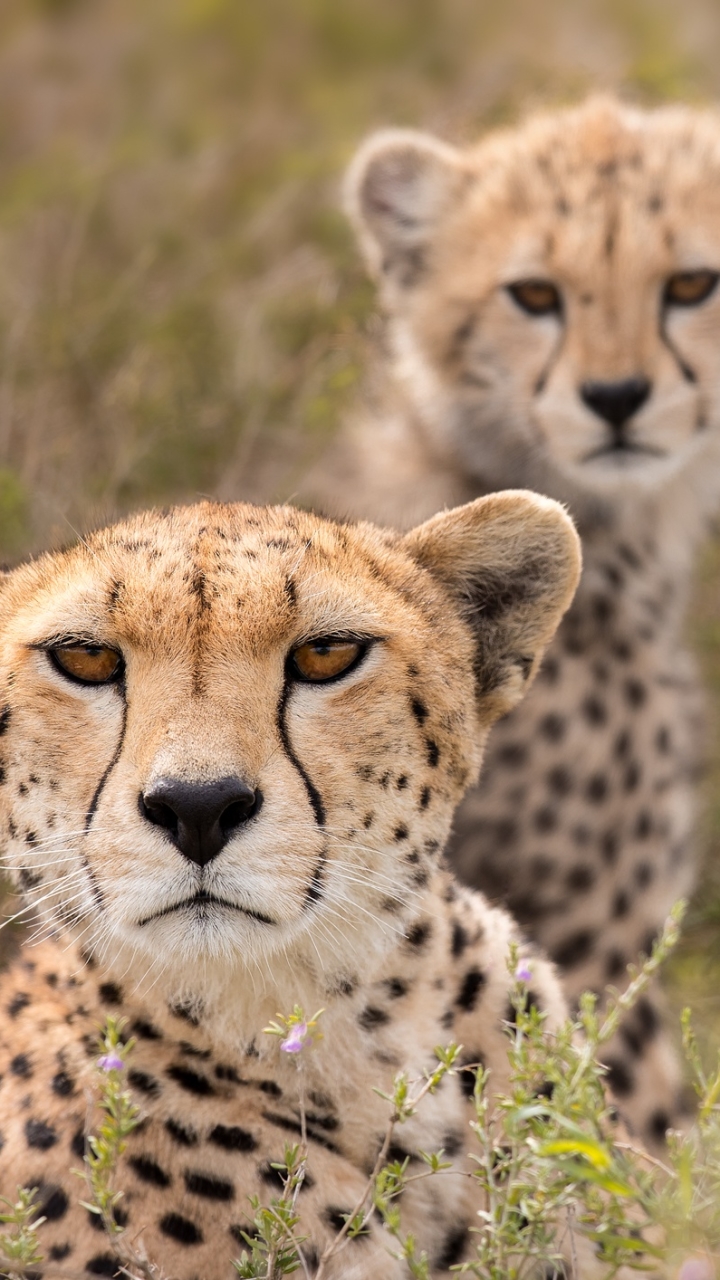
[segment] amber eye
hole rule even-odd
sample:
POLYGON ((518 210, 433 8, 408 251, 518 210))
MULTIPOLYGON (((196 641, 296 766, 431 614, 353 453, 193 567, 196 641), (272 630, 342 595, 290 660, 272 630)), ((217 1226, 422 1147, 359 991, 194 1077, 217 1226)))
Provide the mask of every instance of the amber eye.
POLYGON ((664 299, 666 305, 685 306, 685 307, 698 305, 707 299, 714 290, 720 277, 720 273, 709 269, 700 270, 678 273, 668 279, 665 286, 664 299))
POLYGON ((532 315, 539 316, 560 313, 562 307, 560 294, 556 286, 549 281, 530 279, 512 284, 506 287, 514 300, 523 310, 532 315))
POLYGON ((291 669, 296 678, 306 682, 318 683, 332 680, 346 673, 357 664, 367 650, 367 644, 357 641, 328 638, 320 638, 302 645, 291 654, 291 669))
POLYGON ((88 644, 74 644, 52 647, 48 652, 52 662, 61 673, 82 684, 97 685, 109 683, 119 678, 123 670, 123 660, 116 650, 104 646, 88 644))

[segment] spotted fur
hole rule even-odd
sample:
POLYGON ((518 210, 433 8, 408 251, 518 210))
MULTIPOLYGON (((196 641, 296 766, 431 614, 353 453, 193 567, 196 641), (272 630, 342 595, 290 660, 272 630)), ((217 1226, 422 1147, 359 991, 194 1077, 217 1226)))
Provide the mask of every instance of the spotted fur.
MULTIPOLYGON (((118 1171, 119 1223, 176 1280, 228 1278, 253 1217, 248 1197, 278 1192, 276 1163, 299 1133, 303 1089, 310 1154, 300 1202, 309 1271, 359 1197, 385 1131, 389 1108, 372 1087, 388 1088, 399 1069, 417 1077, 431 1062, 436 1044, 459 1041, 467 1064, 485 1062, 500 1087, 509 1073, 502 1025, 508 1009, 507 951, 515 930, 509 916, 454 881, 440 861, 454 806, 476 774, 489 723, 521 697, 574 590, 579 570, 578 542, 571 523, 556 502, 520 493, 498 495, 433 519, 407 536, 332 523, 294 510, 212 505, 143 515, 17 569, 3 581, 0 651, 2 785, 0 803, 7 866, 27 896, 42 942, 27 946, 0 984, 0 1195, 13 1196, 17 1183, 39 1186, 43 1213, 41 1274, 114 1275, 119 1265, 71 1170, 84 1158, 98 1027, 108 1013, 122 1014, 137 1041, 127 1079, 143 1116, 118 1171), (253 790, 255 808, 202 866, 147 815, 148 798, 159 777, 207 787, 235 777, 253 790), (321 687, 296 682, 290 656, 297 645, 327 635, 364 637, 366 656, 345 676, 321 687), (47 651, 72 639, 111 647, 126 664, 116 683, 91 687, 66 679, 47 651), (261 1029, 298 1001, 308 1012, 324 1005, 322 1041, 303 1055, 303 1072, 261 1029)), ((403 1213, 439 1277, 464 1256, 473 1209, 471 1179, 413 1183, 403 1213)), ((455 1170, 468 1169, 468 1074, 449 1078, 399 1135, 395 1157, 443 1147, 455 1170)), ((406 1276, 376 1224, 331 1263, 329 1277, 357 1280, 406 1276)), ((551 964, 532 958, 534 996, 554 1026, 565 1010, 551 964)))
MULTIPOLYGON (((643 111, 595 98, 581 107, 541 115, 463 151, 412 131, 388 131, 372 137, 358 153, 348 180, 348 205, 387 312, 390 366, 374 385, 375 405, 347 432, 337 455, 326 506, 396 523, 506 485, 522 484, 568 502, 583 538, 584 570, 581 586, 527 702, 493 731, 481 786, 467 801, 456 824, 452 856, 461 876, 510 908, 563 968, 568 994, 623 981, 627 964, 649 948, 672 903, 692 890, 697 872, 694 843, 695 783, 703 756, 702 699, 682 636, 693 557, 717 498, 720 467, 720 287, 720 121, 715 113, 676 107, 643 111), (525 280, 545 281, 557 291, 558 307, 538 316, 522 310, 511 288, 525 280), (669 301, 675 276, 708 270, 710 292, 698 306, 679 306, 669 301), (635 400, 617 429, 592 404, 599 386, 635 400)), ((626 1034, 610 1052, 613 1077, 636 1124, 653 1143, 684 1110, 678 1064, 662 1030, 662 1001, 656 992, 642 1025, 626 1034)))

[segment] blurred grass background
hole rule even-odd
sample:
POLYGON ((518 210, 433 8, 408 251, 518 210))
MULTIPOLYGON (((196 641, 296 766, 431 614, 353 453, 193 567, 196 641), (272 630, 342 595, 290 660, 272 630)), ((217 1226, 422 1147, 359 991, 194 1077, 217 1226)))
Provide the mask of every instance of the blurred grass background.
MULTIPOLYGON (((644 104, 676 99, 704 102, 720 97, 720 6, 713 0, 400 0, 4 0, 0 11, 0 558, 10 561, 132 507, 205 495, 290 500, 356 394, 374 328, 374 300, 338 205, 338 180, 360 137, 377 124, 405 124, 428 128, 460 143, 537 105, 575 100, 593 88, 618 89, 644 104)), ((704 834, 708 871, 669 985, 674 1002, 692 1001, 711 1040, 720 1038, 720 755, 715 748, 704 834)), ((711 547, 701 568, 691 631, 716 705, 720 700, 720 548, 711 547)))

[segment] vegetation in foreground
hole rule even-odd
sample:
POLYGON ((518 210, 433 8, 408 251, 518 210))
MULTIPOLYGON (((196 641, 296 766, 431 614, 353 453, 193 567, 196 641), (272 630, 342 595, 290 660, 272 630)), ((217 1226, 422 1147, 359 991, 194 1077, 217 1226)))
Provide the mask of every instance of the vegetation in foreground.
MULTIPOLYGON (((543 1030, 543 1016, 527 1002, 533 964, 511 953, 508 963, 514 978, 514 1019, 507 1024, 511 1092, 496 1096, 488 1070, 458 1066, 461 1045, 436 1048, 437 1068, 415 1081, 399 1074, 389 1096, 386 1135, 363 1195, 311 1273, 303 1252, 305 1240, 298 1195, 306 1173, 307 1140, 286 1147, 282 1165, 283 1191, 267 1203, 251 1200, 254 1229, 234 1266, 242 1280, 274 1280, 297 1272, 323 1280, 330 1261, 377 1216, 386 1228, 388 1249, 405 1260, 416 1280, 433 1280, 428 1258, 401 1226, 404 1189, 420 1178, 468 1176, 476 1183, 478 1209, 472 1259, 451 1269, 488 1280, 530 1280, 542 1263, 567 1280, 580 1280, 581 1243, 587 1240, 606 1265, 608 1280, 624 1265, 640 1272, 657 1269, 682 1280, 713 1280, 720 1258, 720 1060, 710 1075, 703 1068, 688 1010, 682 1019, 684 1049, 698 1099, 697 1119, 688 1133, 671 1133, 665 1162, 660 1162, 632 1144, 605 1093, 602 1051, 678 942, 681 908, 668 919, 663 935, 621 994, 611 989, 602 1013, 593 994, 584 996, 578 1016, 552 1035, 543 1030), (421 1108, 424 1097, 438 1088, 446 1074, 461 1070, 474 1072, 473 1171, 465 1175, 454 1173, 442 1150, 421 1153, 425 1168, 387 1159, 395 1129, 421 1108)), ((88 1133, 78 1198, 100 1220, 121 1271, 132 1280, 163 1280, 162 1260, 145 1255, 141 1233, 130 1240, 114 1213, 122 1197, 114 1182, 130 1134, 143 1117, 127 1086, 125 1073, 134 1043, 123 1035, 123 1019, 109 1018, 99 1038, 95 1114, 88 1133)), ((34 1188, 18 1188, 17 1199, 1 1216, 0 1251, 9 1280, 21 1280, 26 1270, 44 1264, 41 1226, 34 1188)), ((322 1010, 310 1018, 298 1007, 265 1031, 282 1037, 281 1049, 293 1056, 302 1073, 302 1054, 311 1053, 322 1010)))

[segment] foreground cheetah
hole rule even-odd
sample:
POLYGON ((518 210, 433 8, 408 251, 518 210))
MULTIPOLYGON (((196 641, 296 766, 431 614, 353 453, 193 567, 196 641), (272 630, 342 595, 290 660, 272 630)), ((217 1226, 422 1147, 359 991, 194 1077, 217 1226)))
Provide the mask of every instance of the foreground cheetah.
MULTIPOLYGON (((543 115, 463 152, 409 130, 380 133, 366 142, 349 172, 349 204, 368 263, 381 284, 392 367, 377 406, 342 443, 329 506, 398 522, 506 485, 522 484, 568 502, 583 538, 584 568, 581 586, 527 702, 494 730, 481 783, 460 812, 451 853, 461 877, 508 905, 562 968, 570 995, 622 980, 626 964, 647 948, 671 904, 694 887, 694 782, 702 752, 699 689, 681 636, 694 553, 720 489, 720 118, 681 107, 645 112, 596 98, 580 108, 543 115)), ((679 1107, 679 1067, 662 1033, 657 998, 645 1003, 611 1054, 612 1084, 647 1137, 659 1140, 679 1107)))
MULTIPOLYGON (((579 573, 579 539, 559 504, 530 494, 507 492, 435 518, 405 536, 329 522, 288 508, 206 505, 135 518, 92 536, 75 548, 20 567, 3 580, 0 664, 2 759, 1 819, 8 868, 34 908, 47 940, 25 950, 0 982, 0 1194, 12 1198, 18 1184, 39 1186, 45 1215, 42 1274, 115 1275, 119 1267, 70 1170, 82 1160, 97 1029, 107 1012, 124 1014, 137 1041, 128 1078, 144 1115, 121 1167, 122 1219, 131 1234, 174 1280, 228 1280, 252 1214, 247 1197, 272 1195, 285 1142, 299 1132, 299 1074, 262 1030, 279 1010, 324 1008, 323 1038, 303 1065, 310 1157, 301 1202, 308 1272, 361 1193, 387 1124, 388 1107, 372 1087, 388 1088, 399 1069, 422 1075, 439 1043, 463 1043, 467 1062, 486 1061, 498 1086, 506 1085, 509 917, 469 890, 458 889, 439 861, 455 804, 476 775, 489 725, 521 698, 573 593, 579 573)), ((471 1180, 446 1176, 408 1191, 405 1216, 439 1276, 462 1257, 473 1206, 471 1180)), ((401 1133, 408 1152, 443 1147, 456 1170, 467 1166, 468 1074, 450 1077, 401 1133)), ((349 1280, 407 1277, 375 1226, 336 1257, 324 1274, 349 1280)), ((535 997, 556 1026, 564 1005, 550 964, 532 960, 535 997)))

